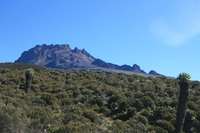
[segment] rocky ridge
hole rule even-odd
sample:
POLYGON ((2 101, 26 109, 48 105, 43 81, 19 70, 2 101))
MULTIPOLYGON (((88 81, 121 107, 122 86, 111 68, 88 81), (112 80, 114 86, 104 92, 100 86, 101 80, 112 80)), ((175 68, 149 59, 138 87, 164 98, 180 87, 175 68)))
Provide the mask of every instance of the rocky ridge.
MULTIPOLYGON (((60 69, 67 70, 77 68, 81 68, 82 70, 85 68, 99 67, 106 68, 121 70, 124 70, 139 73, 146 73, 143 69, 142 71, 139 65, 135 64, 133 66, 125 65, 120 66, 115 64, 109 63, 106 62, 100 59, 95 58, 91 55, 84 49, 81 50, 76 47, 72 50, 68 44, 56 45, 48 45, 44 44, 42 45, 36 45, 35 47, 23 52, 19 58, 14 62, 17 63, 29 63, 37 65, 44 66, 50 68, 60 69)), ((159 74, 153 70, 148 74, 159 75, 161 74, 159 74)))

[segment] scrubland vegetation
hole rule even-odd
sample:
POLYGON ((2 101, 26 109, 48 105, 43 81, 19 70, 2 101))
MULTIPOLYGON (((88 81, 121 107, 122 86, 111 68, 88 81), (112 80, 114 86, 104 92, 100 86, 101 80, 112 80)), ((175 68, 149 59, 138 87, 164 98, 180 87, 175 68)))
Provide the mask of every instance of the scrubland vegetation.
MULTIPOLYGON (((15 68, 12 66, 8 68, 0 68, 0 133, 15 133, 19 132, 32 133, 46 132, 51 133, 148 133, 172 133, 175 129, 176 117, 178 105, 178 100, 180 87, 177 79, 169 79, 165 77, 159 77, 155 78, 149 77, 144 77, 136 75, 112 74, 108 74, 82 71, 76 72, 47 69, 36 67, 34 68, 34 76, 30 88, 30 92, 26 93, 26 86, 25 67, 19 67, 15 68)), ((200 133, 200 82, 191 80, 189 94, 190 92, 187 108, 188 108, 186 116, 188 119, 192 114, 193 123, 190 132, 195 133, 200 133)))

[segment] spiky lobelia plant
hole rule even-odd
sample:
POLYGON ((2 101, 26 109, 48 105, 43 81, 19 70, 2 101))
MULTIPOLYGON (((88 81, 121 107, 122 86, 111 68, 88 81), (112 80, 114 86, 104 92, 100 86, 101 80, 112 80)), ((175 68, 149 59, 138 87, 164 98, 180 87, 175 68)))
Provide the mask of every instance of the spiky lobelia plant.
POLYGON ((196 115, 195 111, 193 110, 187 109, 186 112, 185 122, 184 123, 183 130, 185 133, 189 133, 189 132, 192 127, 192 125, 195 119, 196 115))
POLYGON ((176 78, 179 79, 180 92, 179 99, 178 109, 175 128, 175 133, 183 132, 182 131, 185 119, 186 113, 187 105, 189 94, 189 79, 191 78, 189 74, 185 73, 182 73, 176 78))
POLYGON ((34 70, 30 68, 29 68, 25 71, 26 81, 26 93, 29 93, 30 92, 30 88, 31 82, 33 78, 34 74, 34 70))

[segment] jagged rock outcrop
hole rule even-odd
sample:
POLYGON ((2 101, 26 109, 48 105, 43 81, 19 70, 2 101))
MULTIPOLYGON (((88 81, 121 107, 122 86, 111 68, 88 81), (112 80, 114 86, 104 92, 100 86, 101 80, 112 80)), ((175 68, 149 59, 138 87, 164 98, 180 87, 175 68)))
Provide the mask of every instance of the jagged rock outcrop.
POLYGON ((107 63, 104 61, 100 59, 96 59, 93 63, 92 61, 92 65, 93 65, 106 68, 119 69, 118 67, 120 66, 110 63, 107 63))
POLYGON ((19 63, 30 63, 47 67, 51 68, 64 69, 69 69, 73 67, 86 66, 91 66, 91 64, 95 59, 94 57, 90 55, 87 51, 78 49, 79 48, 75 48, 72 50, 68 44, 58 45, 49 45, 43 44, 42 46, 38 45, 31 49, 22 53, 21 57, 17 60, 14 62, 19 63))
POLYGON ((124 65, 120 66, 115 64, 110 63, 106 63, 106 62, 100 59, 96 59, 92 64, 97 66, 102 67, 116 69, 123 70, 132 71, 140 73, 147 73, 145 71, 141 70, 139 66, 136 64, 135 63, 132 67, 128 65, 124 65))
MULTIPOLYGON (((85 67, 100 67, 114 69, 130 71, 140 73, 146 73, 145 71, 141 70, 139 66, 136 64, 132 65, 134 66, 124 65, 120 66, 115 64, 109 63, 106 62, 100 59, 95 58, 91 55, 84 49, 81 50, 76 47, 72 50, 68 44, 58 45, 48 45, 44 44, 42 45, 37 45, 29 50, 22 53, 21 57, 20 57, 14 62, 17 63, 29 63, 37 65, 44 66, 50 68, 63 69, 65 70, 75 68, 81 68, 81 69, 85 67)), ((153 71, 149 74, 151 74, 160 75, 154 71, 153 71)))
POLYGON ((152 70, 147 74, 158 75, 162 76, 164 75, 160 74, 153 70, 152 70))

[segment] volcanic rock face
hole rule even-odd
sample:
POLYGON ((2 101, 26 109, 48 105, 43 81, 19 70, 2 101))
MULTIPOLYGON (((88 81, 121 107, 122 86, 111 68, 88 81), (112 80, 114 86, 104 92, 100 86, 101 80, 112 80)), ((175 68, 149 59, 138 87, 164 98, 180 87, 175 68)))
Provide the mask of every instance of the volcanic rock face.
MULTIPOLYGON (((21 57, 14 62, 17 63, 31 63, 37 65, 44 66, 50 68, 63 69, 65 70, 75 68, 94 67, 99 67, 115 69, 122 70, 130 71, 140 73, 145 73, 145 71, 141 70, 139 66, 135 64, 132 67, 128 65, 124 65, 120 66, 115 64, 109 63, 106 62, 100 59, 97 59, 90 55, 87 51, 83 49, 81 50, 76 47, 72 50, 68 44, 58 45, 48 45, 44 44, 42 45, 37 45, 29 50, 22 53, 21 57)), ((155 74, 155 75, 159 74, 152 70, 151 74, 155 74)))
POLYGON ((152 70, 148 73, 154 75, 158 75, 162 76, 164 75, 160 74, 153 70, 152 70))
POLYGON ((141 73, 146 73, 144 71, 140 69, 140 67, 138 65, 134 64, 133 67, 132 67, 128 65, 124 65, 120 66, 115 64, 109 63, 104 62, 103 60, 97 59, 91 64, 101 67, 110 68, 115 69, 124 70, 136 72, 141 73))
POLYGON ((43 44, 42 46, 38 45, 31 49, 22 53, 21 57, 17 60, 14 62, 19 63, 30 63, 47 67, 51 68, 64 69, 68 69, 73 67, 86 66, 91 66, 91 64, 95 59, 94 57, 90 55, 87 51, 76 48, 73 51, 68 44, 58 45, 49 45, 43 44))

